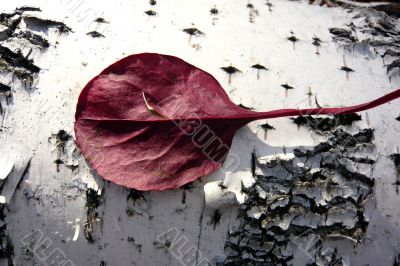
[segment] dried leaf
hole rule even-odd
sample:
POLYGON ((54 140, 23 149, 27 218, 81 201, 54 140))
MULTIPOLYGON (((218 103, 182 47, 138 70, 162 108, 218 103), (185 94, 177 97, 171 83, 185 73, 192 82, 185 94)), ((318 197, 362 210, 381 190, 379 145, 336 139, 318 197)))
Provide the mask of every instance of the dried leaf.
POLYGON ((400 97, 400 89, 374 101, 364 104, 346 108, 294 109, 285 109, 266 112, 256 112, 242 108, 231 102, 228 96, 215 78, 206 72, 195 67, 176 57, 150 53, 144 53, 129 56, 109 66, 85 86, 79 98, 76 113, 75 131, 77 143, 85 157, 96 171, 104 178, 120 185, 140 190, 160 190, 177 188, 219 169, 228 155, 229 148, 236 130, 254 120, 288 116, 327 114, 343 114, 356 112, 368 109, 400 97))

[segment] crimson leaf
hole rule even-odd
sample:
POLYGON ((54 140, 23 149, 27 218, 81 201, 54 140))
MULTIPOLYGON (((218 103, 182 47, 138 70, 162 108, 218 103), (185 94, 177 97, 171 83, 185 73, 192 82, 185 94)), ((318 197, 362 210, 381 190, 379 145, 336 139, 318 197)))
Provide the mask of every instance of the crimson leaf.
POLYGON ((288 116, 327 114, 345 114, 361 111, 400 97, 400 89, 368 103, 346 108, 286 109, 267 112, 256 112, 235 106, 216 79, 206 72, 195 67, 176 57, 151 53, 143 53, 129 56, 109 66, 87 84, 79 97, 76 113, 75 131, 77 143, 84 156, 100 176, 120 185, 140 190, 160 190, 176 188, 195 180, 221 167, 222 163, 227 160, 230 166, 235 164, 235 156, 228 153, 235 131, 253 120, 288 116))

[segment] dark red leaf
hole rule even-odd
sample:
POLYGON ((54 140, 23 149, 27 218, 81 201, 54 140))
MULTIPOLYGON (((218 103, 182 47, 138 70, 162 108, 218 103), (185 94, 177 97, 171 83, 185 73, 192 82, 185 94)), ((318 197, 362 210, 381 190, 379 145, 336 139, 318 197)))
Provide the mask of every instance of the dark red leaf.
POLYGON ((228 158, 232 164, 236 162, 234 155, 227 154, 236 130, 253 120, 286 116, 325 114, 341 114, 357 112, 379 105, 400 96, 400 89, 372 102, 352 107, 311 109, 289 109, 266 112, 256 112, 239 107, 232 103, 222 87, 213 76, 176 57, 149 53, 129 56, 109 66, 87 84, 80 95, 76 112, 75 132, 77 143, 85 157, 100 176, 115 183, 140 190, 160 190, 176 188, 195 180, 221 167, 222 163, 228 158))

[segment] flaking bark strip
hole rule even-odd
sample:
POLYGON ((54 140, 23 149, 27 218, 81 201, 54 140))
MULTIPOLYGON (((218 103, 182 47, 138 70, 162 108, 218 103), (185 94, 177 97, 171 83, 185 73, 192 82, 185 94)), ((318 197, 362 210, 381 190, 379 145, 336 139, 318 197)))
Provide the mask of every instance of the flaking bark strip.
POLYGON ((86 213, 86 219, 84 225, 84 235, 88 242, 92 244, 96 242, 95 231, 95 225, 96 221, 99 217, 98 211, 98 207, 103 203, 103 199, 102 196, 104 191, 100 194, 95 190, 89 187, 86 191, 86 201, 85 205, 86 213))
MULTIPOLYGON (((229 232, 225 247, 225 260, 217 265, 288 265, 293 258, 295 252, 291 247, 293 239, 297 239, 299 243, 314 235, 318 241, 315 247, 315 252, 310 255, 311 262, 319 261, 325 256, 322 251, 322 244, 333 235, 340 239, 350 239, 356 244, 365 238, 365 233, 368 226, 368 220, 365 214, 365 203, 373 194, 373 179, 361 173, 350 172, 343 163, 344 156, 343 148, 347 157, 352 157, 352 162, 372 168, 373 161, 370 157, 363 157, 359 150, 359 145, 372 145, 372 131, 363 130, 353 135, 341 130, 328 132, 331 136, 327 143, 322 143, 314 148, 295 152, 295 158, 289 160, 277 159, 264 163, 257 160, 257 173, 264 173, 255 175, 256 182, 251 186, 242 188, 242 192, 246 194, 245 203, 241 205, 239 213, 240 225, 238 229, 229 232), (312 165, 326 155, 330 155, 335 160, 329 160, 330 163, 310 171, 312 165), (361 141, 361 143, 348 142, 350 146, 340 146, 344 143, 337 139, 346 136, 350 136, 361 141), (317 157, 301 160, 305 154, 317 157), (306 164, 302 166, 297 165, 298 159, 306 164), (351 155, 357 152, 357 156, 351 155)), ((336 250, 330 257, 331 261, 341 262, 340 254, 336 250)))

